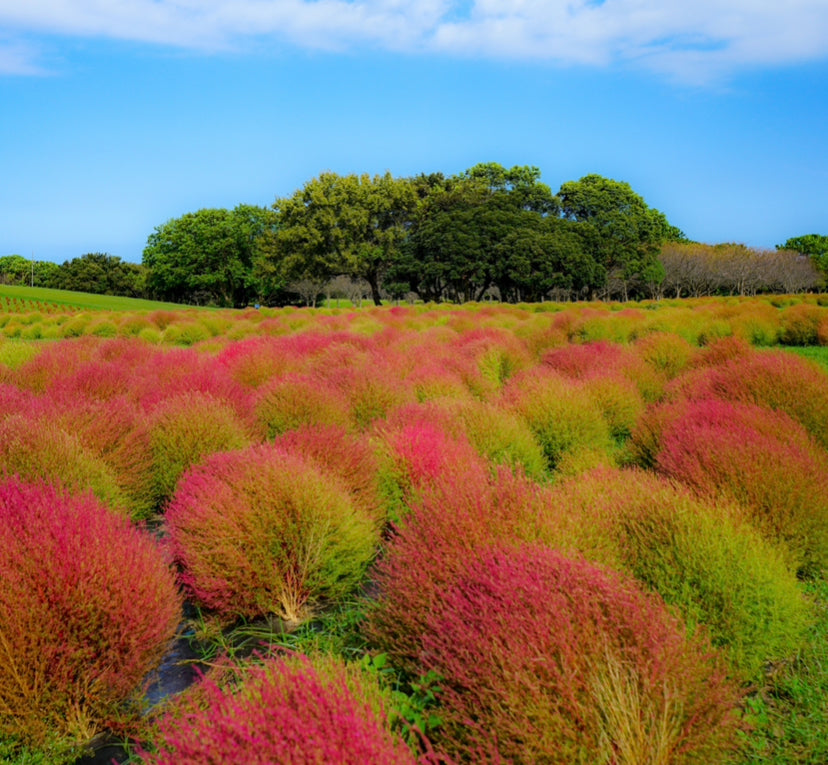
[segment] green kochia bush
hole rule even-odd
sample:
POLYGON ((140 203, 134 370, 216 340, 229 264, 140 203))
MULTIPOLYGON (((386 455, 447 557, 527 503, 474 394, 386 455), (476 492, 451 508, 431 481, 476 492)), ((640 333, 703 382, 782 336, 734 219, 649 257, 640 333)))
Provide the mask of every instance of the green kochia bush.
POLYGON ((504 389, 504 404, 520 414, 528 423, 542 447, 550 469, 556 469, 564 457, 582 451, 608 451, 612 445, 610 428, 599 406, 579 382, 567 378, 552 370, 535 369, 517 375, 510 379, 504 389))
POLYGON ((238 765, 272 765, 276 763, 295 765, 413 765, 417 760, 403 742, 390 733, 383 710, 371 699, 379 694, 342 664, 332 661, 312 663, 305 656, 292 659, 272 658, 252 668, 233 684, 219 684, 209 676, 203 679, 193 694, 186 694, 158 723, 159 751, 144 758, 148 765, 238 765))
POLYGON ((14 414, 0 420, 0 474, 16 475, 29 480, 42 479, 76 492, 91 490, 98 498, 114 508, 127 512, 129 505, 127 497, 119 486, 114 470, 92 450, 85 447, 77 436, 67 432, 55 421, 43 417, 14 414))
POLYGON ((422 640, 421 669, 439 674, 442 726, 435 732, 435 742, 459 758, 476 749, 473 762, 551 763, 615 763, 626 765, 723 762, 732 747, 740 692, 726 677, 716 656, 702 639, 687 640, 684 627, 665 607, 661 600, 642 591, 632 579, 541 546, 519 550, 495 548, 470 560, 444 592, 428 617, 428 629, 422 640))
POLYGON ((293 625, 309 617, 324 601, 348 593, 359 583, 379 541, 378 522, 356 509, 347 491, 311 461, 271 445, 260 445, 241 451, 215 454, 185 474, 166 513, 171 547, 182 572, 180 580, 197 601, 222 615, 252 618, 272 614, 293 625))
POLYGON ((665 475, 682 482, 701 495, 728 499, 741 505, 765 537, 788 548, 790 564, 800 571, 814 573, 828 564, 828 453, 812 440, 802 426, 782 412, 754 405, 708 399, 688 402, 665 420, 655 459, 655 468, 665 475))
POLYGON ((793 656, 801 646, 811 619, 811 605, 802 595, 779 550, 762 538, 754 528, 740 519, 736 508, 704 503, 660 477, 640 470, 601 469, 554 486, 549 499, 559 514, 561 529, 561 547, 630 573, 678 609, 690 627, 705 624, 714 645, 724 648, 734 667, 747 677, 756 678, 767 662, 793 656))
POLYGON ((150 416, 149 431, 157 498, 161 503, 171 496, 179 479, 189 467, 211 453, 247 447, 251 441, 248 429, 230 405, 205 393, 194 392, 178 394, 160 403, 150 416))
POLYGON ((81 745, 103 730, 106 723, 123 712, 124 703, 139 694, 141 681, 160 661, 176 631, 180 616, 180 601, 174 577, 152 537, 130 525, 128 520, 109 511, 90 495, 70 496, 47 484, 29 484, 9 478, 0 485, 0 739, 10 737, 34 749, 56 738, 81 745))

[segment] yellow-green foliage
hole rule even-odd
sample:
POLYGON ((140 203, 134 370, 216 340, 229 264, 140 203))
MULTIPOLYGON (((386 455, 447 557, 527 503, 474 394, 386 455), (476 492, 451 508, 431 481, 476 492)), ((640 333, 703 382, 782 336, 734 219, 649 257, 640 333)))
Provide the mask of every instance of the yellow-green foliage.
POLYGON ((268 438, 273 438, 283 433, 308 425, 333 425, 346 427, 350 426, 350 421, 347 401, 339 392, 313 378, 303 375, 288 375, 274 379, 271 383, 263 385, 259 393, 255 408, 256 420, 268 438))
POLYGON ((565 455, 585 449, 610 450, 612 442, 610 428, 598 405, 578 381, 570 380, 554 372, 541 370, 517 376, 504 388, 504 403, 525 418, 543 449, 549 468, 554 470, 565 455))
POLYGON ((633 348, 645 361, 649 365, 668 380, 674 378, 686 368, 692 359, 695 349, 688 341, 678 335, 666 332, 654 332, 636 340, 633 348))
POLYGON ((790 345, 813 345, 818 344, 820 323, 825 318, 825 308, 803 303, 786 308, 782 314, 779 338, 782 343, 790 345))
POLYGON ((628 571, 679 610, 691 629, 703 624, 709 631, 714 645, 724 647, 734 667, 747 677, 759 677, 765 662, 792 657, 801 645, 812 618, 811 604, 804 599, 782 553, 742 519, 738 510, 727 506, 706 504, 660 478, 640 470, 599 470, 555 486, 550 499, 562 519, 561 546, 603 563, 628 571))
POLYGON ((107 464, 83 446, 77 437, 64 431, 56 423, 43 419, 29 418, 21 414, 15 414, 0 420, 0 475, 17 475, 26 480, 42 479, 62 486, 75 492, 84 492, 90 490, 101 500, 111 507, 127 513, 128 500, 119 487, 115 474, 107 464))
POLYGON ((585 390, 601 411, 610 429, 612 436, 617 439, 624 439, 628 437, 643 413, 645 408, 644 401, 636 385, 631 381, 619 375, 613 376, 601 376, 583 381, 583 386, 585 390))
POLYGON ((246 428, 230 405, 207 394, 194 392, 178 395, 164 401, 152 415, 150 423, 150 438, 153 457, 153 470, 158 498, 162 502, 172 494, 179 479, 187 469, 204 457, 215 452, 234 450, 248 446, 251 440, 246 428))
POLYGON ((528 475, 541 481, 546 476, 546 462, 543 450, 528 424, 522 417, 496 404, 474 400, 467 400, 448 404, 445 409, 457 417, 470 441, 478 452, 496 464, 521 469, 528 475))
POLYGON ((208 339, 212 336, 209 330, 199 322, 195 321, 188 321, 184 322, 177 322, 170 325, 163 332, 162 339, 164 343, 186 346, 189 346, 202 341, 208 339))
POLYGON ((9 342, 0 342, 0 365, 12 370, 16 369, 33 357, 38 354, 39 348, 36 344, 11 341, 9 342))

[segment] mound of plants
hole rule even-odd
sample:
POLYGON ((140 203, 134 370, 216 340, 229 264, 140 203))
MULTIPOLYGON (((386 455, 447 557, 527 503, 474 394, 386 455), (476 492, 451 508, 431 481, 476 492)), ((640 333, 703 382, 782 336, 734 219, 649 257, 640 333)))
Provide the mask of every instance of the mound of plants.
POLYGON ((165 398, 149 416, 149 432, 153 472, 157 501, 160 505, 172 495, 180 478, 188 468, 213 453, 236 449, 242 449, 250 444, 252 440, 247 427, 230 405, 208 394, 191 392, 165 398))
POLYGON ((291 374, 277 377, 267 383, 263 383, 257 392, 254 408, 256 420, 260 429, 271 439, 289 431, 306 426, 331 426, 350 427, 351 423, 348 411, 348 402, 344 395, 329 385, 309 375, 291 374))
POLYGON ((11 477, 0 483, 0 700, 0 739, 10 739, 35 750, 46 750, 60 743, 81 747, 113 723, 138 710, 128 705, 140 701, 143 679, 158 665, 177 630, 182 607, 174 576, 153 538, 103 506, 89 494, 71 495, 44 483, 26 483, 11 477))
POLYGON ((374 448, 366 437, 352 433, 341 427, 331 426, 310 426, 290 431, 274 441, 280 448, 311 460, 333 481, 339 481, 348 492, 356 508, 366 516, 375 520, 379 526, 385 524, 386 509, 381 494, 379 478, 379 460, 374 448))
POLYGON ((554 543, 559 537, 555 515, 549 512, 548 491, 521 474, 502 467, 495 474, 448 473, 439 480, 426 486, 384 545, 384 553, 371 572, 377 593, 371 604, 363 629, 373 648, 386 653, 397 666, 416 678, 419 671, 419 659, 426 622, 461 568, 494 543, 517 546, 527 541, 554 543))
POLYGON ((612 446, 611 429, 600 406, 585 388, 579 382, 565 377, 556 371, 536 368, 511 378, 503 390, 503 401, 506 406, 523 417, 528 423, 544 452, 549 470, 555 470, 564 458, 582 451, 609 451, 612 446))
POLYGON ((709 364, 677 380, 671 392, 672 397, 682 396, 695 399, 714 398, 759 405, 784 412, 797 421, 824 447, 828 449, 828 375, 814 363, 786 352, 777 350, 745 352, 716 364, 709 364))
POLYGON ((724 650, 734 668, 747 678, 758 679, 770 663, 791 658, 801 648, 813 619, 812 604, 805 599, 781 552, 741 518, 739 510, 720 503, 705 503, 659 476, 639 470, 600 469, 554 486, 548 497, 559 515, 560 533, 559 547, 629 573, 679 611, 690 629, 706 628, 714 645, 724 650))
POLYGON ((654 463, 658 471, 685 484, 702 496, 723 498, 740 504, 766 538, 787 548, 791 565, 801 572, 817 572, 828 562, 828 455, 810 437, 801 425, 782 412, 750 404, 734 403, 713 399, 686 402, 664 422, 654 463))
POLYGON ((215 680, 210 674, 174 704, 157 723, 157 751, 144 756, 143 761, 151 765, 235 765, 241 762, 252 765, 320 765, 366 765, 371 762, 386 765, 413 765, 417 760, 407 746, 389 731, 387 719, 379 701, 379 692, 342 663, 329 660, 313 663, 304 656, 290 658, 270 658, 241 672, 215 680))
POLYGON ((44 480, 64 487, 78 493, 91 490, 101 501, 128 514, 129 501, 121 489, 113 469, 91 449, 85 448, 78 437, 61 428, 58 422, 41 417, 11 414, 0 420, 0 474, 17 475, 29 480, 44 480))
POLYGON ((179 485, 165 515, 171 550, 181 569, 181 581, 189 595, 205 607, 228 618, 276 616, 292 627, 308 618, 325 603, 352 591, 360 582, 378 544, 380 528, 376 520, 356 508, 347 491, 313 461, 271 445, 258 445, 244 450, 214 454, 188 471, 179 485))
POLYGON ((493 549, 469 562, 446 589, 428 617, 420 658, 421 670, 435 672, 440 678, 439 702, 443 725, 435 732, 435 742, 461 758, 474 751, 474 762, 554 763, 611 762, 627 765, 657 763, 722 762, 734 749, 740 689, 728 679, 716 655, 702 639, 687 639, 685 628, 657 598, 643 592, 633 580, 581 560, 572 560, 549 548, 531 547, 520 549, 493 549))

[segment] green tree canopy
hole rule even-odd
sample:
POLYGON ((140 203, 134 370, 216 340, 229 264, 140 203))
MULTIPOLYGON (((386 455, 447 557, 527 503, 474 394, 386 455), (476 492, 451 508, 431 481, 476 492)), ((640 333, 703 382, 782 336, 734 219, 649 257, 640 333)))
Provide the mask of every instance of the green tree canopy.
POLYGON ((50 286, 55 288, 106 295, 117 295, 131 297, 143 297, 146 292, 146 268, 140 265, 123 261, 119 257, 104 253, 88 253, 63 263, 52 276, 50 286))
POLYGON ((496 163, 478 164, 455 177, 419 176, 411 181, 420 193, 421 202, 403 251, 391 270, 396 283, 406 282, 426 300, 480 300, 490 287, 497 286, 503 299, 515 298, 534 299, 560 283, 560 257, 569 256, 574 240, 558 224, 559 203, 548 186, 540 181, 540 172, 536 167, 518 166, 507 169, 496 163))
POLYGON ((155 229, 143 253, 143 264, 148 268, 147 285, 152 296, 175 302, 203 303, 224 306, 244 307, 258 293, 258 286, 253 274, 254 263, 260 255, 261 242, 276 226, 276 217, 270 209, 247 205, 240 205, 232 210, 207 208, 173 219, 155 229))
POLYGON ((596 235, 594 257, 608 275, 622 281, 625 293, 631 280, 660 281, 664 273, 658 259, 661 246, 665 241, 685 239, 680 230, 669 224, 665 216, 658 210, 648 207, 644 200, 628 184, 592 174, 575 181, 564 183, 558 193, 564 218, 593 228, 596 235))
POLYGON ((31 285, 43 287, 54 287, 53 280, 60 267, 55 263, 48 261, 30 260, 18 254, 14 254, 0 257, 0 283, 15 285, 31 285))
POLYGON ((281 276, 285 283, 312 280, 324 281, 339 275, 364 279, 369 284, 374 304, 381 305, 380 285, 387 268, 405 237, 417 203, 417 191, 408 179, 396 179, 389 173, 382 175, 341 175, 326 171, 289 197, 276 200, 274 208, 279 217, 279 227, 269 239, 268 256, 262 268, 274 276, 281 276))

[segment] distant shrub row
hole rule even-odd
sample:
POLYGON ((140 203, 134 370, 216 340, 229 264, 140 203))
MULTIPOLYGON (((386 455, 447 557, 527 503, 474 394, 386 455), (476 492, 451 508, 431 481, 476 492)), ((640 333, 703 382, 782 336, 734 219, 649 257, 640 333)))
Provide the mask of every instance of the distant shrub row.
POLYGON ((88 335, 100 337, 139 337, 149 343, 190 346, 220 338, 225 341, 264 335, 280 335, 305 329, 368 332, 379 331, 390 323, 416 331, 447 322, 462 322, 464 317, 479 324, 497 326, 525 321, 536 315, 557 314, 553 328, 571 342, 602 340, 625 343, 652 332, 670 332, 680 335, 696 346, 726 336, 737 336, 754 345, 828 345, 827 299, 826 295, 801 295, 646 301, 635 303, 544 303, 514 306, 492 303, 469 304, 464 306, 425 304, 388 309, 270 309, 235 311, 218 310, 84 311, 56 304, 0 298, 0 336, 29 340, 69 338, 88 335))

